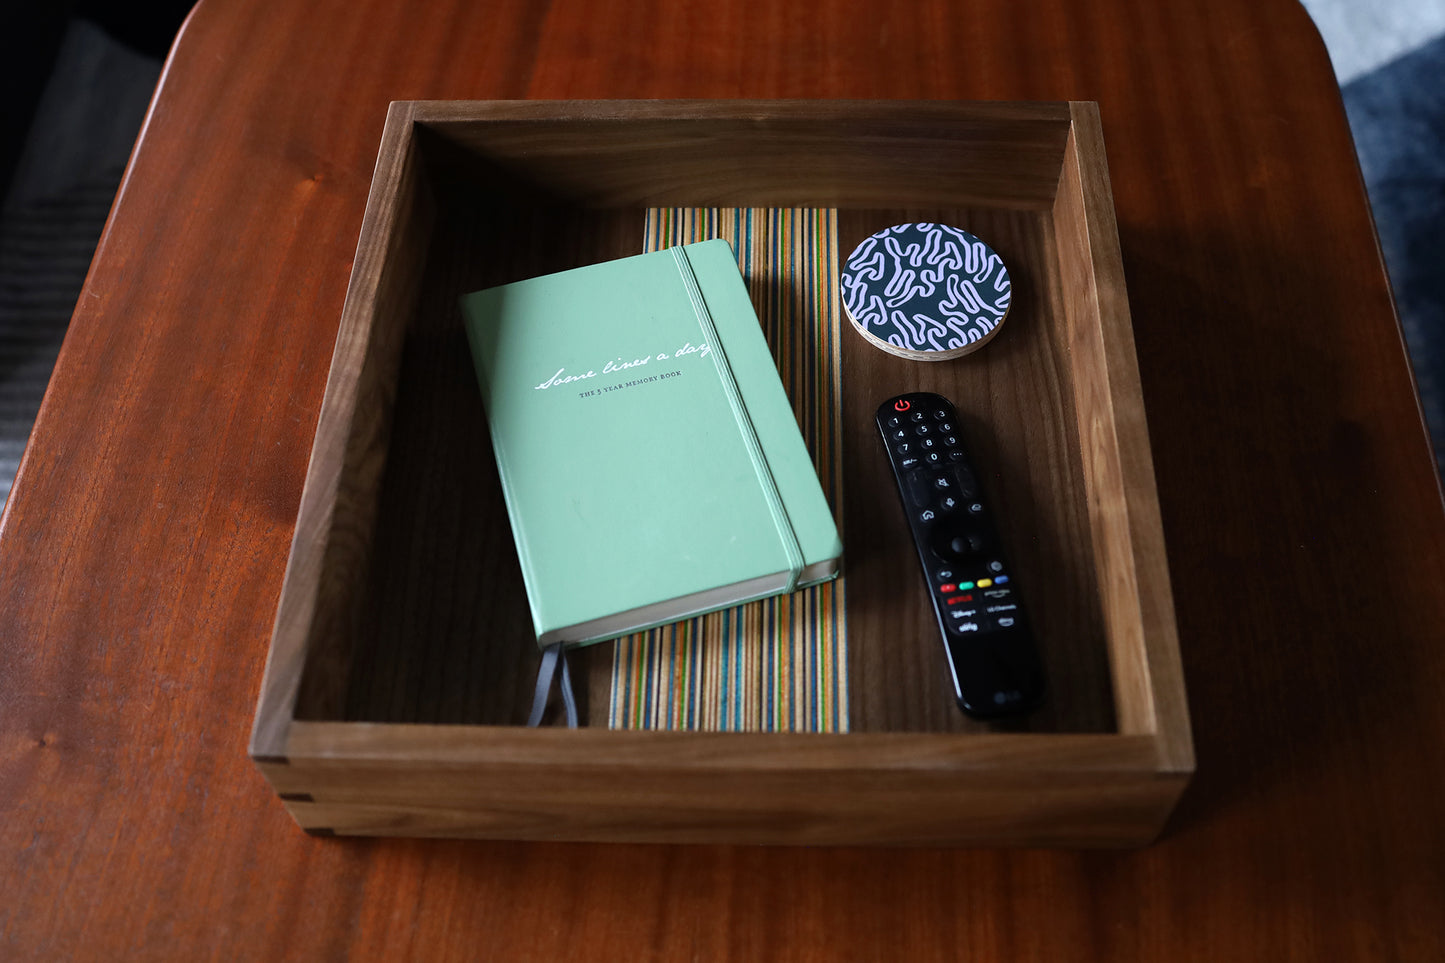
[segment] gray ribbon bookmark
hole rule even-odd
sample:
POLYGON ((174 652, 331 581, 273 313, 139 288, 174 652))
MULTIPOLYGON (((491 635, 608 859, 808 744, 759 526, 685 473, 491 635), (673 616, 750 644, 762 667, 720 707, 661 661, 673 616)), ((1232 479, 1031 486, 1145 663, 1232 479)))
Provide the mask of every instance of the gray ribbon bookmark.
POLYGON ((533 703, 527 724, 531 727, 539 726, 545 711, 552 686, 552 681, 559 662, 561 667, 559 684, 564 704, 568 728, 578 728, 578 713, 565 654, 562 643, 556 643, 544 649, 535 690, 533 703))

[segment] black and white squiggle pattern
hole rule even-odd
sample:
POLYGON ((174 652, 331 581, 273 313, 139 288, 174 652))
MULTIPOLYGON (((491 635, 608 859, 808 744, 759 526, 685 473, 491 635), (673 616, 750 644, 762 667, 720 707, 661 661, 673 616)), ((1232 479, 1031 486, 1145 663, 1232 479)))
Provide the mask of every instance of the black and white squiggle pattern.
POLYGON ((1012 284, 1001 258, 986 244, 966 231, 940 224, 914 223, 892 226, 869 237, 854 250, 841 273, 840 285, 843 302, 854 323, 870 335, 895 346, 914 351, 948 351, 983 339, 1002 320, 1010 304, 1012 284))

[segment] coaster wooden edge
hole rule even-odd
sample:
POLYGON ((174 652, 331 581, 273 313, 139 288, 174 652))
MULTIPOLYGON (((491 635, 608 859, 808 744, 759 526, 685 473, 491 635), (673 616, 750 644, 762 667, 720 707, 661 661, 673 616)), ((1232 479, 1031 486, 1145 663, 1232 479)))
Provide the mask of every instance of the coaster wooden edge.
POLYGON ((1012 305, 1007 308, 992 328, 982 338, 953 349, 941 351, 916 351, 898 346, 877 337, 866 330, 843 304, 843 313, 857 332, 872 345, 887 353, 907 360, 928 362, 947 361, 966 356, 984 347, 998 334, 1011 313, 1012 305))

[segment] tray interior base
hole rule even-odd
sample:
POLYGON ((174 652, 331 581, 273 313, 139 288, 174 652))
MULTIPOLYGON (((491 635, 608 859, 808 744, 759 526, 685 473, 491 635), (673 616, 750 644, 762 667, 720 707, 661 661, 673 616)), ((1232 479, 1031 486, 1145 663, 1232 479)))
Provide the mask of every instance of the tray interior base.
MULTIPOLYGON (((959 225, 988 240, 1010 265, 1017 298, 1002 332, 983 352, 947 363, 909 362, 876 350, 836 317, 841 356, 843 493, 841 512, 846 559, 850 726, 853 731, 986 731, 1001 727, 967 720, 951 702, 941 646, 870 416, 879 399, 906 390, 933 390, 951 397, 964 415, 964 434, 987 476, 983 483, 1007 524, 1004 537, 1044 650, 1051 690, 1044 708, 1007 728, 1043 732, 1110 732, 1114 723, 1107 654, 1098 598, 1051 218, 1047 209, 839 210, 838 243, 841 258, 868 234, 895 222, 926 219, 959 225)), ((456 299, 469 290, 641 252, 646 209, 547 204, 504 205, 458 192, 439 201, 417 304, 406 332, 365 589, 339 705, 298 704, 298 718, 355 721, 515 725, 526 720, 538 661, 520 575, 456 299)), ((606 725, 612 647, 605 644, 575 653, 573 665, 589 725, 606 725)))

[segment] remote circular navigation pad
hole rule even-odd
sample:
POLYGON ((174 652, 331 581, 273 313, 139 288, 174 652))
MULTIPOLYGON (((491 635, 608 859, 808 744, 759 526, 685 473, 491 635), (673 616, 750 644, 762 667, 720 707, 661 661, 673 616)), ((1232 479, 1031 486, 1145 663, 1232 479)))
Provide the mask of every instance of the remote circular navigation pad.
POLYGON ((962 229, 934 223, 910 223, 891 226, 865 239, 850 255, 840 275, 842 302, 851 322, 863 337, 886 352, 913 360, 940 361, 959 357, 981 348, 996 334, 1007 316, 1011 300, 1011 281, 1002 259, 986 243, 962 229))

